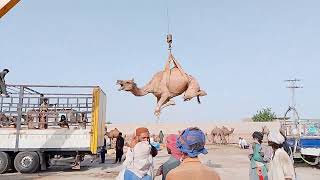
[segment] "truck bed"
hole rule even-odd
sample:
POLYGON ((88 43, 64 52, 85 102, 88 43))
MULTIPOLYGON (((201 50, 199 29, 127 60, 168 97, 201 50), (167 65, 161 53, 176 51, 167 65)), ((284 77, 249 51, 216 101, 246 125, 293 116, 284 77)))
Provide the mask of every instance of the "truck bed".
MULTIPOLYGON (((19 151, 31 150, 52 151, 68 151, 68 149, 75 151, 75 150, 84 151, 90 151, 90 140, 91 136, 90 132, 92 127, 87 127, 87 129, 80 129, 72 128, 68 129, 64 128, 64 129, 59 128, 45 129, 42 130, 38 129, 20 129, 20 135, 19 142, 17 147, 19 151)), ((12 128, 0 128, 0 151, 9 151, 16 148, 16 133, 17 135, 16 129, 12 128)))

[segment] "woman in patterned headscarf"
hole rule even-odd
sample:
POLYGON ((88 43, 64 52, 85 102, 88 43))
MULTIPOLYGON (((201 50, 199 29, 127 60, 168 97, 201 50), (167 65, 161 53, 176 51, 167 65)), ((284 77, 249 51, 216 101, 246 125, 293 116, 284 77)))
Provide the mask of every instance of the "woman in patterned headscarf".
POLYGON ((250 175, 250 180, 268 180, 267 166, 265 165, 270 161, 272 154, 273 153, 265 153, 261 145, 263 139, 263 135, 261 132, 257 132, 257 131, 252 134, 253 142, 249 148, 250 169, 249 171, 250 175))
POLYGON ((178 135, 172 134, 171 134, 167 136, 166 141, 167 152, 171 155, 169 159, 162 165, 159 168, 157 174, 157 176, 162 175, 162 180, 165 180, 167 175, 169 171, 175 168, 180 165, 180 160, 182 156, 182 153, 178 150, 177 145, 177 141, 178 135))

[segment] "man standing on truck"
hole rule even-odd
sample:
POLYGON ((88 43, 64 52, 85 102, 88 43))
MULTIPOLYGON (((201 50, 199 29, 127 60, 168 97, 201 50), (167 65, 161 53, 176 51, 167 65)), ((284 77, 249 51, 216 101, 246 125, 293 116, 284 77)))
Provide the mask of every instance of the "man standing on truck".
POLYGON ((9 71, 8 69, 4 69, 1 73, 0 71, 0 93, 2 97, 9 97, 9 96, 6 90, 5 79, 6 74, 10 73, 9 72, 9 71))
POLYGON ((40 106, 39 121, 40 122, 39 129, 47 129, 47 125, 48 127, 46 120, 47 122, 47 116, 49 103, 49 99, 48 98, 44 98, 43 102, 40 106))

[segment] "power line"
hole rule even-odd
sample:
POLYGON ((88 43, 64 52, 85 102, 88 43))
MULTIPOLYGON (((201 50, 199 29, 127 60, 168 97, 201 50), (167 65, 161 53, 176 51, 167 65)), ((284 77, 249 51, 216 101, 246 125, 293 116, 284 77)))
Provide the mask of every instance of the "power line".
POLYGON ((166 7, 167 6, 166 8, 167 12, 166 11, 167 15, 167 34, 171 33, 170 32, 170 22, 169 9, 169 0, 166 1, 167 3, 166 7))

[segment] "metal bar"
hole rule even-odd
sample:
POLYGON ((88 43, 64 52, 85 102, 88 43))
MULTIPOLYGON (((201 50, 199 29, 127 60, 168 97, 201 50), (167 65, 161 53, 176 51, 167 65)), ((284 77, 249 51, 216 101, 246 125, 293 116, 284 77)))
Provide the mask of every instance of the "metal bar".
POLYGON ((17 85, 9 84, 6 86, 13 87, 22 87, 20 86, 27 87, 48 87, 63 88, 101 88, 98 86, 79 86, 63 85, 26 85, 28 84, 21 85, 17 85))
POLYGON ((41 93, 37 91, 27 87, 24 88, 32 92, 39 94, 41 94, 41 93))
MULTIPOLYGON (((64 94, 50 93, 46 94, 43 94, 47 96, 53 95, 62 96, 92 96, 92 94, 84 94, 86 93, 78 94, 70 94, 72 93, 64 94)), ((25 93, 25 95, 34 95, 36 94, 30 93, 25 93)), ((16 94, 17 95, 20 93, 9 93, 14 95, 16 94)))
POLYGON ((24 87, 21 87, 20 92, 19 101, 18 110, 17 108, 18 113, 18 117, 16 122, 17 124, 16 123, 16 128, 17 134, 16 132, 16 137, 15 152, 17 152, 19 148, 19 142, 20 134, 21 124, 22 110, 21 105, 22 107, 23 99, 24 87))
MULTIPOLYGON (((19 91, 9 87, 7 87, 7 89, 12 91, 18 94, 19 94, 19 91)), ((11 92, 10 92, 10 94, 15 94, 11 92)))
MULTIPOLYGON (((13 98, 11 96, 10 100, 11 98, 11 102, 9 106, 9 112, 11 109, 11 107, 13 103, 13 98)), ((11 117, 11 112, 10 115, 11 117)))
POLYGON ((0 112, 2 112, 3 108, 3 97, 1 97, 1 103, 0 112))
MULTIPOLYGON (((28 98, 28 107, 30 107, 30 98, 28 98)), ((27 111, 27 107, 25 107, 25 111, 27 111)))
POLYGON ((88 107, 88 98, 86 98, 86 102, 87 112, 89 110, 88 107))
POLYGON ((79 98, 76 98, 76 103, 79 111, 80 111, 79 102, 79 98))
POLYGON ((301 119, 299 120, 306 121, 320 121, 320 119, 316 119, 314 118, 312 119, 301 119))

